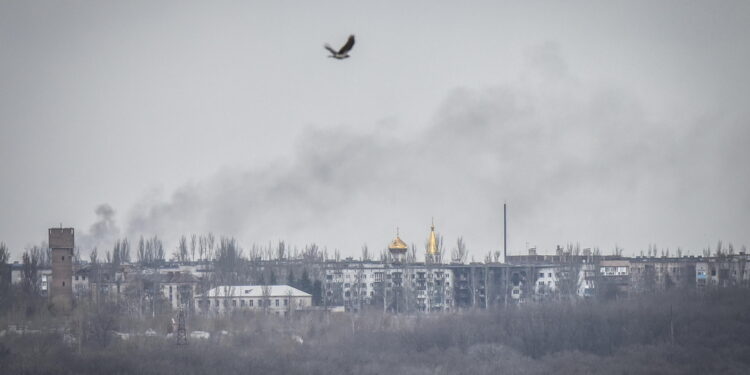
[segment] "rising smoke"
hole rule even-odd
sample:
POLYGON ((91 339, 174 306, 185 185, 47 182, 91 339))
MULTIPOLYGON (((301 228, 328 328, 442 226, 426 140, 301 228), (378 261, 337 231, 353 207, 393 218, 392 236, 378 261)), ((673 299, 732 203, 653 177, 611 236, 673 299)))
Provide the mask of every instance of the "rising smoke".
POLYGON ((76 239, 77 244, 79 248, 84 249, 84 251, 88 251, 94 248, 103 249, 110 249, 116 240, 120 235, 120 230, 115 220, 115 211, 109 204, 100 204, 94 211, 98 219, 90 226, 87 232, 79 233, 76 239))
MULTIPOLYGON (((166 199, 147 196, 129 212, 127 235, 158 234, 173 242, 180 234, 211 231, 236 236, 245 241, 260 242, 283 239, 299 244, 315 241, 354 254, 363 242, 386 244, 398 224, 408 242, 422 243, 432 216, 451 242, 462 234, 474 255, 500 248, 501 207, 505 200, 512 206, 510 248, 522 251, 527 240, 545 250, 567 241, 581 241, 590 246, 613 247, 617 243, 633 254, 653 241, 668 246, 695 249, 720 237, 747 242, 738 223, 746 222, 750 200, 744 188, 750 180, 750 172, 740 161, 750 140, 750 130, 740 122, 748 115, 728 116, 712 113, 680 123, 653 119, 647 106, 634 94, 610 84, 584 82, 570 72, 556 44, 547 43, 528 51, 528 71, 516 81, 483 89, 459 88, 448 94, 428 128, 410 137, 387 130, 362 131, 353 118, 347 127, 312 128, 296 141, 293 160, 248 170, 225 170, 206 180, 184 185, 166 199), (640 212, 664 212, 646 216, 640 212)), ((100 219, 90 230, 92 238, 109 238, 117 231, 110 208, 96 209, 100 219)))

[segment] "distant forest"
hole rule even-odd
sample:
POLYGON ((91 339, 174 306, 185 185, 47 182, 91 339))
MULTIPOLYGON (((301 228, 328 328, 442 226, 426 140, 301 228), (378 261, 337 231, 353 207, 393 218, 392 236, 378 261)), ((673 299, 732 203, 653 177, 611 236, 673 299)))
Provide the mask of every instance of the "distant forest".
POLYGON ((245 313, 211 319, 195 316, 188 319, 188 330, 210 332, 210 339, 190 338, 187 345, 180 346, 165 336, 167 323, 158 319, 133 320, 118 313, 114 305, 78 305, 71 315, 36 314, 24 322, 26 333, 8 316, 0 317, 0 373, 5 374, 340 374, 716 374, 750 374, 750 291, 743 289, 717 289, 704 291, 688 290, 648 294, 607 301, 596 300, 538 303, 492 309, 439 314, 397 315, 370 312, 357 314, 310 312, 284 317, 245 313), (144 332, 148 329, 158 331, 156 335, 117 336, 116 332, 144 332))

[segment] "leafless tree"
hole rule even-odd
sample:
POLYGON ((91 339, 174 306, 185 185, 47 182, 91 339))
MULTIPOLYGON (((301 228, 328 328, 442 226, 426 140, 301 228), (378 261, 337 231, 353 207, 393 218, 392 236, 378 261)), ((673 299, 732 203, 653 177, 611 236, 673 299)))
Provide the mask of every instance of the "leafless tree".
POLYGON ((39 286, 38 270, 40 266, 40 252, 27 250, 22 256, 23 267, 22 270, 22 290, 30 297, 36 297, 39 292, 40 284, 39 286))
POLYGON ((315 243, 312 243, 305 246, 302 256, 304 260, 308 261, 312 261, 319 260, 322 256, 320 249, 315 243))
POLYGON ((120 251, 120 257, 122 262, 125 263, 129 263, 131 262, 131 258, 130 247, 129 242, 127 238, 124 238, 122 241, 120 251))
POLYGON ((139 239, 137 253, 137 260, 139 264, 143 264, 147 263, 146 256, 146 249, 144 237, 141 235, 139 239))
POLYGON ((197 244, 197 238, 196 234, 192 234, 191 236, 190 247, 191 261, 195 261, 196 250, 197 244))
POLYGON ((91 250, 90 254, 89 259, 90 257, 90 263, 94 264, 98 262, 98 251, 96 247, 95 247, 91 250))
POLYGON ((212 260, 213 258, 214 249, 215 245, 215 237, 213 233, 209 232, 206 238, 207 252, 207 256, 208 260, 212 260))
POLYGON ((279 241, 278 244, 276 251, 276 259, 280 260, 284 260, 286 255, 286 245, 284 241, 279 241))
POLYGON ((414 243, 412 243, 410 247, 409 252, 407 255, 407 258, 406 263, 415 263, 417 258, 417 251, 416 247, 414 243))
POLYGON ((8 293, 10 289, 10 268, 7 264, 10 259, 10 252, 7 246, 4 242, 0 242, 0 308, 6 307, 9 303, 8 293))
POLYGON ((460 235, 457 240, 456 247, 452 249, 451 258, 451 262, 457 263, 464 264, 468 256, 468 252, 465 244, 463 239, 460 235))
POLYGON ((199 260, 201 260, 202 261, 206 259, 205 256, 207 244, 206 246, 206 238, 202 235, 200 235, 198 240, 198 244, 199 260))
POLYGON ((370 259, 370 255, 368 247, 366 244, 364 244, 361 249, 361 260, 364 261, 369 261, 370 259))
POLYGON ((188 260, 189 254, 187 240, 186 236, 182 235, 179 239, 177 248, 172 256, 173 260, 180 262, 185 262, 188 260))

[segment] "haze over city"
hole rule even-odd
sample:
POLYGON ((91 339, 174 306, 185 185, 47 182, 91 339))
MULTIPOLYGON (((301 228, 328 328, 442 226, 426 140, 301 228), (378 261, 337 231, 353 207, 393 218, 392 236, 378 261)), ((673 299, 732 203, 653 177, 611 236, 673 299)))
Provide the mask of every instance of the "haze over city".
POLYGON ((93 247, 110 248, 115 238, 160 235, 171 252, 181 234, 210 232, 235 237, 243 247, 282 240, 301 247, 310 242, 356 257, 364 243, 377 250, 385 248, 399 226, 402 239, 422 248, 432 220, 449 245, 462 235, 474 257, 502 248, 502 204, 509 203, 508 248, 518 254, 533 246, 544 252, 573 241, 607 252, 617 245, 633 256, 651 245, 694 253, 719 241, 750 245, 750 169, 747 165, 750 136, 750 74, 750 14, 747 2, 500 3, 423 2, 362 4, 347 2, 254 3, 152 2, 0 2, 0 177, 0 237, 18 259, 25 246, 43 241, 50 226, 75 227, 84 253, 93 247), (339 46, 353 33, 358 40, 350 58, 340 61, 327 58, 323 43, 339 46))

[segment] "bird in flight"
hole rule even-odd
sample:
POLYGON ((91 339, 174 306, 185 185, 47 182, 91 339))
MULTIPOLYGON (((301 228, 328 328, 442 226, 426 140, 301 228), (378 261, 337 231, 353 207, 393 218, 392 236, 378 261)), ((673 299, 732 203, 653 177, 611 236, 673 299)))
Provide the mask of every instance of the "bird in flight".
POLYGON ((348 53, 352 48, 355 43, 355 35, 350 35, 346 43, 337 51, 333 49, 330 45, 327 44, 323 47, 331 53, 330 57, 341 60, 350 57, 348 53))

